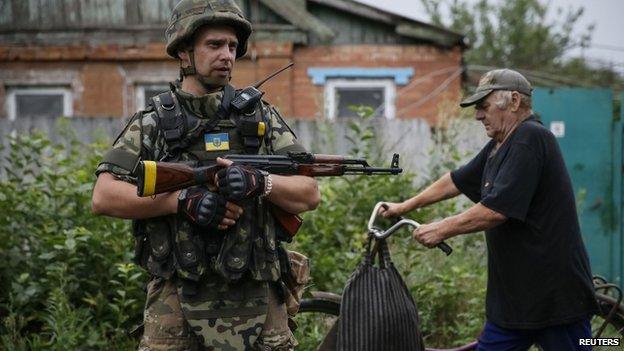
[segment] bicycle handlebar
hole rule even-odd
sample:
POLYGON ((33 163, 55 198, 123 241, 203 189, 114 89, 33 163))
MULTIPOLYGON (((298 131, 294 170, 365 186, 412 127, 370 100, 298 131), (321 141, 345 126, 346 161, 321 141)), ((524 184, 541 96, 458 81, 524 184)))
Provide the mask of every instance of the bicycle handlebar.
MULTIPOLYGON (((373 210, 369 219, 368 226, 368 230, 369 234, 374 236, 377 239, 383 239, 388 237, 398 230, 404 226, 408 225, 417 228, 421 225, 417 222, 400 216, 398 217, 399 221, 386 230, 382 230, 382 229, 374 226, 374 223, 378 215, 379 210, 382 206, 387 209, 387 205, 382 202, 378 202, 375 206, 373 210)), ((452 253, 452 249, 449 245, 444 242, 441 242, 435 246, 443 251, 447 256, 452 253)))

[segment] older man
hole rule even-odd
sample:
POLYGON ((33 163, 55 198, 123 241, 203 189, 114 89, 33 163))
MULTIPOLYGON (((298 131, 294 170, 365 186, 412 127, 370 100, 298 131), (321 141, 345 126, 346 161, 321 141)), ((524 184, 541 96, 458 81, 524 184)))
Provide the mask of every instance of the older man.
POLYGON ((591 337, 589 317, 596 309, 588 257, 580 233, 572 187, 557 141, 549 130, 545 128, 533 113, 531 105, 532 86, 520 73, 507 69, 489 71, 482 77, 475 93, 460 103, 462 107, 475 106, 477 120, 482 122, 491 141, 467 164, 443 176, 419 194, 401 203, 389 203, 389 209, 383 212, 383 216, 395 216, 463 193, 477 204, 462 213, 420 227, 413 232, 414 239, 429 247, 453 236, 485 230, 488 250, 488 283, 486 301, 486 322, 478 346, 478 350, 526 350, 533 344, 539 344, 545 350, 582 350, 588 346, 579 346, 579 338, 591 337))

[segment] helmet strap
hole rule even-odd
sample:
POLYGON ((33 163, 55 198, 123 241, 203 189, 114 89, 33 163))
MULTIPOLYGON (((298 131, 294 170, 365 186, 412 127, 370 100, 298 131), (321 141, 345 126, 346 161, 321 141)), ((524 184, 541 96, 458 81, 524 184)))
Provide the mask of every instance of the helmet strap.
POLYGON ((191 75, 195 75, 197 72, 195 67, 194 50, 192 50, 192 49, 188 51, 188 54, 190 62, 190 66, 188 67, 180 67, 180 80, 182 81, 185 75, 186 76, 191 75))

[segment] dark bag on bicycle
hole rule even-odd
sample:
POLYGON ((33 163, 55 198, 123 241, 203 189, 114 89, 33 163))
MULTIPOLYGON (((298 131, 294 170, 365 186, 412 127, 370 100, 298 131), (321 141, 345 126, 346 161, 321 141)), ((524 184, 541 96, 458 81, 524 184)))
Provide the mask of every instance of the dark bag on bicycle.
POLYGON ((343 295, 338 323, 337 351, 368 351, 391 350, 404 351, 423 351, 424 347, 419 325, 419 318, 416 306, 402 278, 394 266, 385 240, 376 240, 376 249, 371 250, 371 241, 367 246, 365 256, 347 282, 343 295), (375 266, 375 257, 377 257, 379 267, 375 266))

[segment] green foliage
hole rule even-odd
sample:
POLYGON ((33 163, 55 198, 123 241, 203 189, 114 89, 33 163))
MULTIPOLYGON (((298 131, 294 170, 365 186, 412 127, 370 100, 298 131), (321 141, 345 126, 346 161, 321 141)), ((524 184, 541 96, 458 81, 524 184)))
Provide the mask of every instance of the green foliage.
MULTIPOLYGON (((448 128, 439 130, 434 138, 435 144, 431 152, 431 177, 424 177, 420 186, 413 186, 414 174, 404 174, 400 176, 346 177, 319 180, 323 203, 316 210, 305 214, 303 226, 291 248, 306 254, 311 259, 312 284, 309 290, 341 292, 348 278, 362 258, 366 237, 366 227, 374 204, 380 201, 400 201, 415 195, 425 185, 456 166, 462 156, 452 142, 457 132, 456 125, 450 124, 448 128)), ((483 324, 483 303, 485 292, 485 282, 484 241, 482 235, 474 235, 453 239, 448 243, 456 250, 449 258, 437 249, 431 250, 424 248, 411 239, 411 232, 403 230, 390 239, 390 247, 395 264, 405 279, 420 311, 427 346, 451 346, 474 340, 483 324)), ((379 164, 387 158, 371 156, 377 142, 372 124, 371 109, 357 108, 361 118, 350 121, 350 128, 353 135, 347 136, 353 143, 352 154, 366 157, 375 164, 379 164)), ((447 201, 409 213, 409 217, 424 223, 445 217, 461 210, 462 204, 456 201, 447 201)), ((307 327, 305 337, 301 341, 301 350, 314 350, 318 335, 307 327)), ((380 220, 380 224, 389 226, 391 222, 380 220)))
POLYGON ((476 1, 462 0, 421 0, 433 22, 447 27, 459 33, 465 34, 470 47, 463 56, 467 64, 489 67, 510 67, 522 70, 536 85, 609 86, 621 91, 624 81, 612 67, 594 68, 583 58, 565 60, 565 54, 571 49, 589 47, 594 25, 590 25, 579 34, 578 21, 583 15, 583 8, 555 8, 556 16, 550 16, 552 9, 549 2, 535 0, 497 1, 480 0, 476 1), (557 19, 548 20, 549 16, 557 19))
MULTIPOLYGON (((147 278, 131 261, 132 247, 129 222, 96 216, 90 212, 90 200, 94 177, 93 172, 106 146, 101 143, 86 145, 79 143, 71 133, 66 134, 62 143, 53 143, 42 133, 9 137, 6 149, 0 151, 4 158, 0 164, 0 263, 0 278, 5 283, 0 285, 0 350, 133 350, 136 342, 125 333, 141 321, 144 296, 142 287, 147 278)), ((405 279, 420 309, 427 344, 447 346, 474 338, 482 324, 482 305, 485 283, 484 250, 482 236, 476 235, 450 240, 456 252, 448 258, 439 251, 424 249, 413 241, 407 230, 390 239, 394 261, 405 279)), ((341 292, 345 282, 361 258, 366 237, 366 224, 373 205, 379 201, 398 201, 411 196, 433 179, 425 177, 416 185, 413 173, 399 176, 361 176, 320 179, 322 203, 318 210, 305 214, 305 224, 291 247, 310 256, 312 261, 313 289, 341 292)), ((367 157, 376 166, 388 161, 387 154, 374 154, 378 148, 370 109, 357 108, 361 118, 351 121, 349 137, 353 144, 352 155, 367 157)), ((454 167, 461 156, 453 145, 453 125, 437 133, 431 153, 431 177, 436 177, 454 167)), ((461 203, 449 201, 408 214, 412 218, 425 223, 461 211, 461 203)), ((302 330, 311 331, 300 337, 301 350, 314 349, 315 332, 306 325, 302 330)), ((58 129, 71 130, 65 124, 58 129)))
POLYGON ((535 0, 524 0, 496 3, 486 0, 480 0, 472 6, 467 6, 467 1, 457 0, 445 2, 422 0, 429 12, 433 14, 434 21, 441 25, 440 5, 445 4, 449 7, 451 18, 450 28, 460 33, 465 33, 472 48, 465 55, 466 61, 475 64, 486 64, 494 66, 507 66, 531 69, 537 69, 554 64, 569 48, 585 45, 589 42, 591 35, 591 27, 582 36, 576 37, 572 32, 577 21, 583 13, 582 8, 578 9, 558 10, 559 21, 547 22, 548 5, 535 0))
POLYGON ((58 130, 64 131, 64 143, 53 143, 40 133, 8 137, 8 146, 2 152, 0 191, 0 263, 0 278, 5 284, 0 285, 0 313, 2 317, 0 348, 10 350, 120 349, 134 344, 125 335, 126 330, 141 320, 142 290, 143 273, 133 264, 119 264, 131 260, 129 226, 127 222, 94 216, 89 208, 94 176, 93 172, 102 155, 103 145, 82 145, 71 133, 66 121, 61 120, 58 130))

